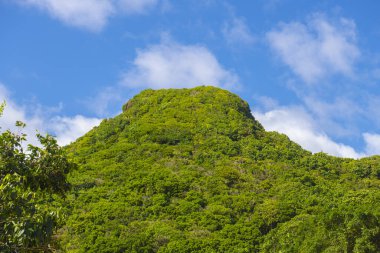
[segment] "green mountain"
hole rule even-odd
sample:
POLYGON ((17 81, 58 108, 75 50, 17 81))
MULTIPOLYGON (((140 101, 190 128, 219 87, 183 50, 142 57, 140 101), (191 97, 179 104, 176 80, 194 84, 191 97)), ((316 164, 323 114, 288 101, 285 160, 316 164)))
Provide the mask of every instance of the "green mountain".
POLYGON ((212 87, 199 87, 190 89, 145 90, 124 105, 122 113, 114 118, 106 120, 67 148, 71 159, 79 164, 79 169, 71 173, 69 180, 74 188, 67 200, 67 210, 69 214, 66 225, 59 232, 58 236, 63 248, 69 252, 292 252, 380 252, 380 157, 372 157, 359 160, 337 158, 322 153, 312 154, 288 139, 285 135, 274 132, 266 132, 259 122, 254 119, 247 103, 228 91, 212 87))

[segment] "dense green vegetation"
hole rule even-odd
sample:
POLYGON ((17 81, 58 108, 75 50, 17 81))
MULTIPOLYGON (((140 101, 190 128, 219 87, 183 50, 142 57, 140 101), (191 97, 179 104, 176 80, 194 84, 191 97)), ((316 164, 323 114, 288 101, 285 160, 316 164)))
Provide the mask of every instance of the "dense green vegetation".
POLYGON ((67 210, 70 214, 65 226, 58 233, 63 248, 69 252, 292 252, 380 252, 380 157, 372 157, 359 160, 337 158, 322 153, 312 154, 291 141, 285 135, 266 131, 252 116, 248 105, 237 96, 227 91, 212 87, 200 87, 192 89, 145 90, 124 105, 122 113, 113 119, 104 120, 100 125, 67 147, 70 159, 79 164, 79 169, 70 174, 69 180, 74 188, 67 201, 67 210))
MULTIPOLYGON (((62 198, 66 192, 71 188, 66 179, 66 175, 75 168, 75 164, 69 162, 54 138, 50 136, 36 135, 41 143, 40 147, 29 145, 26 153, 21 145, 26 141, 26 135, 21 132, 22 128, 26 125, 21 122, 15 123, 20 129, 20 133, 14 133, 8 130, 0 133, 0 252, 4 253, 11 252, 51 252, 56 246, 52 236, 63 217, 61 211, 62 198)), ((0 117, 4 108, 4 103, 0 107, 0 117)))

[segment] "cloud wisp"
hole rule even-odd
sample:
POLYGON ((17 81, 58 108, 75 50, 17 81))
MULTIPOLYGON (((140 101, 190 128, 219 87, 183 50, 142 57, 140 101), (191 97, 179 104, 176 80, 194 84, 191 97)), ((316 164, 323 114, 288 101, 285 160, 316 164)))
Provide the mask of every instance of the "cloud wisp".
POLYGON ((144 14, 146 13, 153 8, 158 4, 159 0, 119 0, 118 2, 118 6, 121 7, 121 10, 128 14, 144 14))
POLYGON ((238 76, 231 71, 224 68, 217 59, 206 47, 198 45, 184 45, 171 41, 165 40, 159 44, 150 46, 146 48, 137 51, 137 57, 134 59, 132 68, 124 73, 121 82, 124 86, 131 88, 139 88, 143 87, 148 88, 180 88, 192 87, 202 85, 212 85, 232 89, 237 89, 239 85, 239 81, 238 76))
POLYGON ((236 17, 235 17, 230 21, 225 23, 222 30, 223 35, 225 39, 229 45, 252 45, 255 41, 256 40, 249 28, 244 19, 236 17))
POLYGON ((73 117, 68 117, 56 116, 49 120, 48 119, 49 125, 49 129, 53 132, 56 137, 59 144, 61 145, 65 145, 69 144, 76 139, 82 136, 90 130, 95 126, 99 125, 101 120, 97 118, 89 118, 81 115, 77 115, 73 117))
POLYGON ((277 131, 285 134, 292 140, 299 144, 306 149, 313 152, 325 152, 329 154, 344 157, 360 158, 363 155, 356 152, 352 147, 339 143, 335 142, 324 133, 316 128, 315 123, 309 114, 305 110, 300 107, 283 107, 264 112, 255 111, 253 114, 263 125, 268 131, 277 131))
POLYGON ((378 134, 364 133, 363 135, 364 141, 365 139, 366 146, 365 150, 367 155, 379 155, 380 153, 380 134, 378 134))
POLYGON ((94 32, 99 32, 106 26, 110 17, 119 14, 125 14, 129 15, 136 14, 144 14, 153 8, 158 4, 159 0, 16 0, 21 6, 38 8, 42 11, 47 13, 52 17, 59 20, 65 24, 88 30, 94 32))
POLYGON ((305 82, 309 84, 313 84, 332 74, 340 74, 346 76, 353 76, 354 72, 354 64, 360 55, 360 51, 356 44, 356 30, 355 23, 351 20, 341 18, 336 22, 329 21, 323 14, 315 14, 305 23, 296 22, 284 23, 280 23, 277 28, 270 31, 266 34, 267 41, 275 54, 299 77, 305 82))
POLYGON ((292 140, 299 144, 304 148, 314 153, 317 152, 324 152, 336 156, 350 158, 359 158, 376 154, 380 154, 380 135, 378 134, 363 133, 362 135, 365 146, 362 152, 356 150, 352 147, 348 145, 334 141, 322 130, 318 126, 318 124, 308 112, 302 106, 289 106, 285 107, 278 107, 270 109, 264 112, 259 110, 253 112, 254 117, 262 123, 266 130, 271 131, 276 131, 287 135, 292 140))
MULTIPOLYGON (((94 95, 82 101, 85 106, 91 111, 95 113, 96 113, 97 116, 104 117, 108 116, 108 117, 113 114, 109 110, 110 107, 126 101, 124 100, 123 102, 124 97, 123 96, 125 88, 120 86, 114 85, 116 86, 109 86, 105 87, 99 91, 94 95)), ((119 114, 122 111, 118 111, 119 114)))
POLYGON ((31 114, 27 111, 26 107, 18 104, 14 101, 6 87, 0 83, 0 101, 6 101, 6 106, 3 114, 0 118, 0 126, 2 130, 10 129, 11 131, 16 132, 22 131, 23 133, 27 134, 28 143, 35 145, 38 145, 38 141, 35 135, 38 130, 40 134, 49 133, 56 136, 57 140, 60 145, 66 145, 70 143, 87 132, 92 128, 100 123, 101 119, 97 118, 90 118, 79 115, 73 117, 51 116, 48 112, 48 114, 37 112, 31 114), (15 126, 15 121, 21 121, 26 123, 26 128, 20 129, 15 126))
POLYGON ((365 96, 362 91, 354 92, 358 87, 351 86, 361 74, 356 65, 361 55, 357 40, 357 33, 355 21, 340 17, 332 18, 320 13, 311 14, 306 22, 296 22, 280 23, 273 29, 266 33, 266 40, 273 53, 292 71, 296 78, 288 79, 288 85, 302 102, 299 106, 276 106, 265 111, 256 111, 257 116, 268 130, 272 130, 287 134, 291 139, 312 152, 318 152, 322 151, 336 156, 356 158, 375 154, 377 148, 375 144, 376 134, 364 133, 358 129, 368 121, 374 122, 373 116, 368 117, 369 106, 360 102, 365 96), (350 136, 362 137, 363 149, 359 151, 348 145, 334 141, 332 137, 338 138, 350 136), (340 80, 345 80, 344 84, 340 80))

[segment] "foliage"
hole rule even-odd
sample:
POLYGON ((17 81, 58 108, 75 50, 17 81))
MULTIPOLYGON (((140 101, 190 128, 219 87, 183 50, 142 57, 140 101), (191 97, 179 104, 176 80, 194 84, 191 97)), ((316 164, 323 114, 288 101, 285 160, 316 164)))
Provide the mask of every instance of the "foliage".
POLYGON ((64 228, 60 231, 61 243, 68 252, 335 252, 380 252, 380 179, 380 157, 372 157, 359 160, 337 158, 322 153, 312 154, 291 141, 284 135, 267 131, 252 117, 248 105, 237 96, 221 89, 210 87, 198 87, 193 89, 144 91, 129 101, 123 108, 123 113, 112 119, 104 120, 99 126, 66 148, 71 159, 80 164, 79 169, 70 174, 69 179, 74 187, 67 201, 67 209, 71 214, 64 228))
MULTIPOLYGON (((51 251, 51 246, 52 236, 62 216, 56 200, 63 196, 69 189, 69 184, 66 179, 66 175, 74 166, 64 155, 62 150, 57 144, 54 138, 50 136, 37 135, 42 147, 38 147, 29 145, 27 152, 24 152, 22 144, 26 139, 26 135, 21 133, 13 133, 8 130, 0 133, 0 252, 42 252, 51 251)), ((21 122, 15 123, 21 129, 26 125, 21 122)), ((0 117, 4 107, 4 103, 0 108, 0 117)))

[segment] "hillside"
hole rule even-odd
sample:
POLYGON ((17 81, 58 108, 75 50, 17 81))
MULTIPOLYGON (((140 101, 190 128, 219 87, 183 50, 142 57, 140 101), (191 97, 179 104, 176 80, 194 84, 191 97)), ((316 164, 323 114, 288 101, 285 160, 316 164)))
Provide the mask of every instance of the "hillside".
POLYGON ((190 89, 145 90, 126 103, 121 114, 114 118, 105 120, 97 127, 66 148, 71 159, 79 164, 79 169, 71 173, 69 179, 73 186, 72 194, 67 198, 67 210, 70 214, 65 227, 59 231, 59 237, 63 248, 70 252, 260 252, 380 252, 380 157, 372 157, 359 160, 336 158, 322 153, 312 154, 290 140, 284 135, 273 132, 266 132, 259 122, 255 120, 247 103, 228 91, 212 87, 198 87, 190 89))

